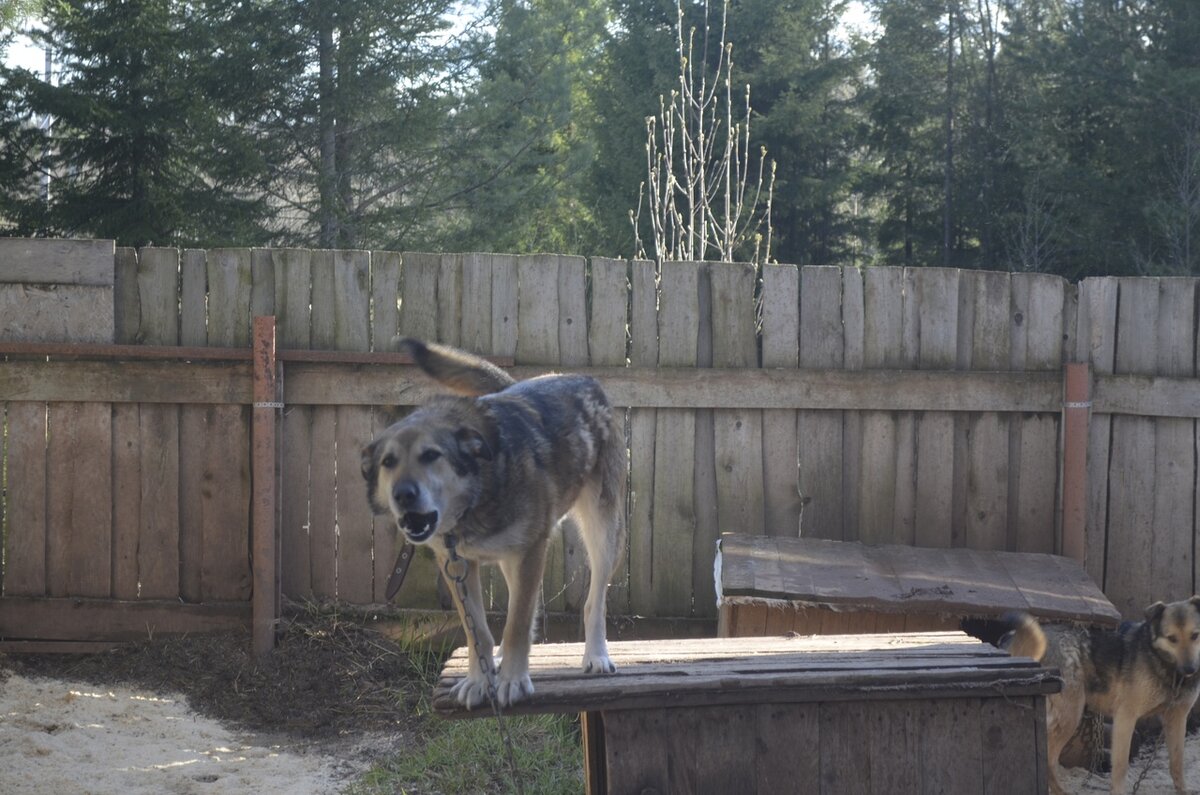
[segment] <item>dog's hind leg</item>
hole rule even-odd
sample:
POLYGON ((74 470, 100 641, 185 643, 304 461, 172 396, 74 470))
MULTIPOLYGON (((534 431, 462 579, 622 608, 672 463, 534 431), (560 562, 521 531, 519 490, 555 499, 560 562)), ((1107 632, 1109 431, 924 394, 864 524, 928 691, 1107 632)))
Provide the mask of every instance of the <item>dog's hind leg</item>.
POLYGON ((586 673, 613 673, 616 669, 609 655, 606 638, 606 604, 607 588, 621 556, 624 536, 623 529, 623 514, 621 507, 592 490, 584 490, 572 513, 578 521, 589 561, 590 577, 588 592, 584 607, 584 625, 585 649, 581 669, 586 673))

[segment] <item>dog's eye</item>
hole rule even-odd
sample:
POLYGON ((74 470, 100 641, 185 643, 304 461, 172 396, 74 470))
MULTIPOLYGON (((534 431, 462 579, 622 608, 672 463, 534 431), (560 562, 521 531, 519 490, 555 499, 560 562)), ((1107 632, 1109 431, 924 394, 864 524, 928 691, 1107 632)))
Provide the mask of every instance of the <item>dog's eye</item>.
POLYGON ((1192 641, 1196 641, 1200 636, 1200 631, 1194 631, 1191 635, 1191 639, 1192 641))
POLYGON ((1178 643, 1178 636, 1174 634, 1168 634, 1166 637, 1169 642, 1173 644, 1178 643))
POLYGON ((443 455, 440 450, 432 448, 430 448, 421 453, 418 459, 421 464, 431 464, 443 455))
POLYGON ((391 469, 397 465, 397 457, 393 454, 389 453, 383 457, 380 463, 386 469, 391 469))

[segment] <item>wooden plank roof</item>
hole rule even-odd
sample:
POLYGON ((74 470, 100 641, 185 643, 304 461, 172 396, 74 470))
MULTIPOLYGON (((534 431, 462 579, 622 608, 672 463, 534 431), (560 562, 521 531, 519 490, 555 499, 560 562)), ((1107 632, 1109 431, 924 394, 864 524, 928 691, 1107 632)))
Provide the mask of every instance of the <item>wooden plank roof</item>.
POLYGON ((724 534, 719 547, 721 599, 737 601, 759 600, 822 606, 844 610, 860 609, 887 612, 928 612, 977 617, 998 616, 1009 610, 1025 610, 1040 617, 1116 626, 1121 619, 1118 612, 1075 560, 1048 554, 983 551, 960 548, 937 549, 895 545, 874 546, 811 538, 787 538, 724 534))

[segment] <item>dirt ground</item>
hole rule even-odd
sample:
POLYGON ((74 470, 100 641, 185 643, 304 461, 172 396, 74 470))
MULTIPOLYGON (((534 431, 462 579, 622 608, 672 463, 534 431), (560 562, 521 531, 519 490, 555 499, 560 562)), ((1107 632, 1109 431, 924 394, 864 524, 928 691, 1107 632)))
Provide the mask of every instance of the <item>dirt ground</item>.
MULTIPOLYGON (((200 795, 281 792, 310 795, 340 792, 373 763, 421 741, 418 708, 440 663, 434 655, 411 656, 387 638, 353 622, 307 614, 287 623, 276 650, 259 666, 250 658, 248 636, 213 636, 156 640, 92 655, 0 656, 0 792, 11 795, 72 792, 87 795, 200 795)), ((1164 747, 1148 736, 1130 770, 1129 791, 1149 795, 1173 792, 1164 747)), ((1060 779, 1069 793, 1107 793, 1109 776, 1076 768, 1061 771, 1060 779)), ((1186 745, 1188 790, 1200 794, 1200 734, 1190 734, 1186 745)))
POLYGON ((256 792, 337 793, 373 762, 414 742, 416 708, 434 660, 412 659, 388 639, 352 623, 311 616, 288 624, 275 651, 259 666, 250 658, 248 636, 214 636, 160 640, 91 655, 0 656, 0 791, 11 795, 41 793, 238 793, 256 792))

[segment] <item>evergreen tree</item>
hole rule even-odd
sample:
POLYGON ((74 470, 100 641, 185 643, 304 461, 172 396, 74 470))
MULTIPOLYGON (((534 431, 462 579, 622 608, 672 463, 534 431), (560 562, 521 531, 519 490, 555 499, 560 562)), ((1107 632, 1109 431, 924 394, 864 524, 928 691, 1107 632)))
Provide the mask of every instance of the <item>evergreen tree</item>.
POLYGON ((203 68, 215 46, 206 28, 193 24, 189 6, 156 0, 109 3, 75 0, 48 5, 44 30, 37 37, 55 52, 61 75, 58 85, 45 83, 26 71, 6 71, 3 90, 15 95, 26 113, 52 117, 51 140, 41 150, 25 136, 16 149, 24 155, 25 181, 37 168, 51 176, 49 196, 14 196, 9 212, 19 233, 40 232, 113 238, 123 245, 202 245, 263 240, 265 204, 254 195, 255 165, 238 127, 228 124, 221 99, 199 91, 193 78, 203 68))
POLYGON ((493 46, 461 113, 462 135, 471 141, 473 156, 462 162, 456 176, 460 197, 449 221, 448 246, 457 250, 487 248, 519 252, 548 251, 591 255, 605 249, 588 201, 588 178, 596 158, 595 138, 598 122, 593 106, 600 49, 608 19, 604 3, 569 0, 533 0, 524 4, 508 0, 500 4, 493 46))

